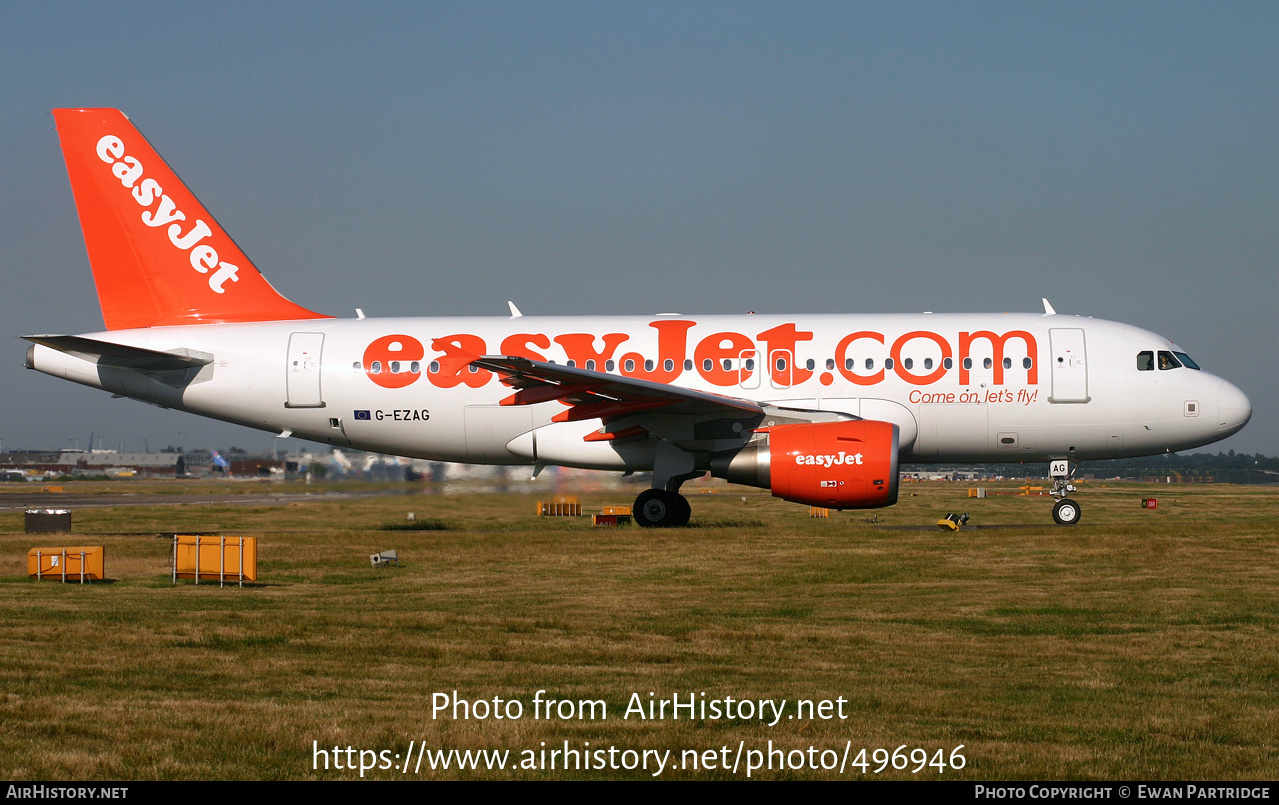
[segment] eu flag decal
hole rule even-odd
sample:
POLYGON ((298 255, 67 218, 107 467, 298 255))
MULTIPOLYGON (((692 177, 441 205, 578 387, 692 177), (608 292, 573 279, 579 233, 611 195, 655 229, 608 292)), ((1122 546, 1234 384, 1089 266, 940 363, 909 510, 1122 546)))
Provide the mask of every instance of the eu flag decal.
POLYGON ((363 410, 354 410, 354 419, 357 421, 371 421, 370 410, 365 409, 363 410))

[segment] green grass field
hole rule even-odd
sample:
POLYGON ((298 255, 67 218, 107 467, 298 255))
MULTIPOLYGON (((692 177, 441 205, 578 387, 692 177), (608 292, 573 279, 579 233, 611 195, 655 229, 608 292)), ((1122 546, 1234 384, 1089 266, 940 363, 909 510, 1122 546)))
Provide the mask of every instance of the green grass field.
MULTIPOLYGON (((924 751, 930 759, 963 745, 964 768, 906 770, 779 768, 751 772, 760 778, 1125 779, 1279 779, 1279 487, 1081 484, 1082 523, 1072 529, 1052 526, 1047 497, 966 498, 966 484, 904 483, 900 505, 876 512, 837 512, 825 521, 758 491, 720 485, 690 492, 695 527, 662 531, 591 528, 589 518, 537 518, 532 495, 403 495, 406 485, 350 488, 363 495, 335 501, 302 494, 341 487, 135 483, 67 485, 67 495, 210 494, 210 503, 76 509, 74 535, 25 535, 20 511, 0 513, 0 774, 7 779, 282 779, 359 777, 359 771, 313 769, 313 747, 384 751, 397 767, 366 772, 382 779, 649 777, 655 769, 615 769, 399 770, 413 740, 432 750, 510 750, 509 767, 544 749, 672 750, 663 778, 745 777, 719 767, 742 749, 827 752, 924 751), (184 530, 258 536, 260 581, 243 589, 169 582, 169 543, 156 534, 184 530), (633 694, 784 701, 844 699, 845 718, 664 718, 622 717, 633 694), (38 583, 24 575, 29 547, 104 544, 109 583, 87 586, 38 583), (519 719, 432 717, 433 694, 456 692, 467 700, 519 700, 519 719), (534 718, 537 691, 546 699, 605 701, 608 718, 534 718), (217 497, 265 489, 299 494, 282 505, 235 504, 217 497), (675 769, 684 750, 717 751, 716 769, 675 769), (974 526, 953 534, 930 526, 948 512, 968 511, 974 526), (367 554, 395 548, 403 566, 374 570, 367 554), (411 510, 423 528, 396 531, 411 510), (1159 497, 1157 510, 1140 507, 1146 496, 1159 497)), ((631 501, 624 492, 581 496, 584 512, 631 501)))

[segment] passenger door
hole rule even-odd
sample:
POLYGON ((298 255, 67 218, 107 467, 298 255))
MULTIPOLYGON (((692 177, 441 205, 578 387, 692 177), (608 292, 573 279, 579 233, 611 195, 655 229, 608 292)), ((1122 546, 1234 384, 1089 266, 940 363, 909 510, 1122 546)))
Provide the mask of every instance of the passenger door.
POLYGON ((1082 328, 1052 328, 1050 332, 1052 374, 1052 389, 1049 399, 1049 403, 1089 403, 1086 358, 1085 334, 1082 328))
POLYGON ((322 352, 324 335, 319 333, 292 333, 289 341, 286 374, 286 408, 321 408, 325 406, 322 398, 320 377, 322 352))

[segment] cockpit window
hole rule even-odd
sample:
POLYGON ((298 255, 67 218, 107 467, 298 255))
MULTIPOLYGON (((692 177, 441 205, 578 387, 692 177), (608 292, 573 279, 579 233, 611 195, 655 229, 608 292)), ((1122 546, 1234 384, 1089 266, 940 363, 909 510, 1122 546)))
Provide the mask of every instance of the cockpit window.
POLYGON ((1181 363, 1177 359, 1170 351, 1159 350, 1158 355, 1158 365, 1160 370, 1167 370, 1181 367, 1181 363))
POLYGON ((1175 352, 1174 355, 1180 360, 1181 364, 1191 369, 1200 370, 1200 368, 1195 361, 1186 354, 1181 352, 1175 352))
POLYGON ((1154 368, 1154 355, 1153 351, 1143 351, 1137 354, 1137 367, 1139 371, 1152 371, 1154 368))

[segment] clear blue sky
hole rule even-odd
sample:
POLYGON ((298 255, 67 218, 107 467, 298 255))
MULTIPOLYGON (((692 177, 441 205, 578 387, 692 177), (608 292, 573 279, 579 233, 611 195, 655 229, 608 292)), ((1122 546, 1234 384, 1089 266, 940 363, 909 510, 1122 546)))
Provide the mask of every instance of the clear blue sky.
MULTIPOLYGON (((1279 455, 1279 363, 1271 356, 1279 334, 1279 4, 1271 2, 795 3, 0 3, 0 105, 7 113, 2 159, 3 320, 8 334, 98 330, 101 320, 49 109, 59 105, 123 108, 279 289, 307 307, 340 315, 504 314, 507 298, 531 314, 1035 310, 1046 295, 1059 311, 1120 320, 1161 332, 1250 394, 1253 422, 1220 448, 1279 455)), ((272 436, 124 401, 21 369, 25 343, 14 338, 0 372, 4 447, 63 447, 97 432, 107 446, 272 446, 272 436)))

